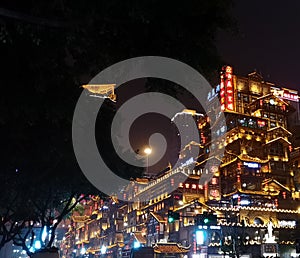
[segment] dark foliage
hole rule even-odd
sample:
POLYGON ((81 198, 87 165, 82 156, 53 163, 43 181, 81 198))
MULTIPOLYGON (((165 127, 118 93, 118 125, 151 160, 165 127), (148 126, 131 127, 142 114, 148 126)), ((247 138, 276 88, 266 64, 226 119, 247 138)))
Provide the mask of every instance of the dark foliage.
MULTIPOLYGON (((57 0, 53 1, 2 1, 0 12, 0 40, 1 70, 0 83, 1 87, 0 102, 1 162, 1 191, 5 197, 0 207, 5 209, 6 197, 13 198, 6 203, 13 203, 13 214, 18 214, 16 219, 22 222, 29 213, 34 218, 46 224, 49 217, 42 212, 59 205, 56 201, 67 200, 74 195, 96 193, 95 189, 89 184, 79 169, 72 149, 71 126, 74 107, 81 92, 80 85, 87 82, 102 69, 116 62, 132 57, 144 55, 160 55, 174 58, 191 65, 210 78, 219 66, 221 62, 215 46, 215 36, 219 29, 231 29, 234 23, 230 14, 231 0, 153 1, 123 1, 109 0, 74 1, 57 0), (19 203, 28 203, 23 208, 19 209, 19 203), (35 206, 31 213, 26 208, 35 206), (22 210, 23 217, 19 214, 22 210)), ((112 160, 107 158, 118 174, 126 178, 140 175, 143 169, 133 168, 119 160, 112 160)), ((100 135, 97 139, 101 150, 102 145, 113 151, 106 138, 112 113, 108 106, 107 119, 99 120, 100 135)))

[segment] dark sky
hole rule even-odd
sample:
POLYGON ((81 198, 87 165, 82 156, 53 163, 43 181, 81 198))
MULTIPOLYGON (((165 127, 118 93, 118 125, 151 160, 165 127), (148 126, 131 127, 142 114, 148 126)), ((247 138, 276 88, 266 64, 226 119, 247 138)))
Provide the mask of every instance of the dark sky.
MULTIPOLYGON (((299 66, 298 62, 300 59, 300 1, 296 0, 279 1, 263 0, 236 0, 236 5, 233 12, 238 24, 240 31, 238 35, 232 36, 222 32, 218 37, 218 43, 219 51, 224 60, 234 68, 234 73, 241 75, 246 75, 255 69, 261 73, 266 80, 277 83, 279 86, 296 89, 300 90, 299 66)), ((151 122, 155 127, 152 131, 147 126, 145 129, 145 124, 141 119, 140 123, 135 125, 136 129, 135 132, 140 132, 148 135, 152 132, 160 131, 158 127, 161 126, 163 132, 167 132, 167 127, 168 121, 164 120, 159 123, 151 122)), ((143 141, 139 141, 134 147, 135 149, 144 148, 147 138, 143 141)), ((29 14, 20 7, 11 9, 25 14, 29 14)), ((118 93, 118 101, 121 101, 121 94, 118 93)), ((138 138, 137 135, 133 133, 133 138, 138 138)), ((19 93, 23 102, 25 98, 19 93)), ((187 107, 195 108, 189 104, 187 107)))
POLYGON ((277 84, 283 87, 296 89, 300 90, 299 66, 300 54, 300 1, 294 0, 283 1, 257 0, 249 1, 236 1, 236 5, 234 8, 234 14, 238 22, 240 31, 240 35, 236 37, 223 33, 219 36, 219 50, 225 61, 232 65, 236 74, 245 75, 255 69, 263 75, 264 79, 277 84))
MULTIPOLYGON (((233 36, 232 34, 220 33, 218 40, 219 51, 224 61, 233 66, 235 74, 246 76, 249 72, 256 70, 262 74, 265 80, 275 83, 279 86, 294 89, 300 90, 300 80, 299 73, 300 66, 298 63, 300 59, 300 1, 293 0, 282 2, 284 1, 254 0, 250 1, 236 0, 236 4, 234 8, 233 13, 237 20, 239 31, 238 35, 233 36)), ((142 131, 143 123, 135 123, 136 131, 142 131)), ((167 164, 168 157, 164 157, 167 158, 159 165, 167 164)), ((160 124, 163 130, 165 125, 161 119, 160 124)), ((151 171, 156 170, 152 166, 151 171)))

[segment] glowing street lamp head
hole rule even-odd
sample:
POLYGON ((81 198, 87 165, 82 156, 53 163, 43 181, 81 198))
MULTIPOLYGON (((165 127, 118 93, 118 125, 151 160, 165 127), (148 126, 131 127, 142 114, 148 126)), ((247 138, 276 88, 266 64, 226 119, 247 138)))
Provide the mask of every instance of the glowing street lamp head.
POLYGON ((80 254, 83 255, 86 253, 86 248, 84 247, 82 247, 80 251, 80 254))
POLYGON ((105 254, 107 250, 107 247, 103 245, 102 244, 101 250, 101 254, 105 254))
POLYGON ((148 147, 144 149, 144 153, 148 155, 150 155, 152 153, 152 149, 148 147))

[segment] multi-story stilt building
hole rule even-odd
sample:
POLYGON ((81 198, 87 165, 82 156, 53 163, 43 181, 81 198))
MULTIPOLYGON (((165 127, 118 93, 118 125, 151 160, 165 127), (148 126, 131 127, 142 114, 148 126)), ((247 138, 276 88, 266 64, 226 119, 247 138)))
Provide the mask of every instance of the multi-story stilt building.
MULTIPOLYGON (((199 127, 204 130, 203 134, 207 137, 203 137, 201 144, 208 146, 203 149, 215 152, 220 147, 224 148, 223 156, 215 157, 222 160, 219 170, 218 177, 222 196, 228 198, 233 204, 242 205, 252 205, 256 207, 277 207, 295 192, 294 177, 289 168, 289 156, 292 146, 290 140, 292 134, 288 128, 288 117, 296 108, 290 103, 294 102, 298 105, 298 96, 296 92, 284 89, 282 95, 278 95, 278 89, 272 84, 264 81, 262 77, 255 72, 250 74, 246 77, 240 77, 233 74, 231 67, 227 66, 222 69, 220 83, 209 96, 207 104, 211 106, 210 110, 215 113, 216 118, 218 112, 223 111, 226 119, 226 129, 216 121, 211 121, 208 127, 205 117, 199 127), (208 138, 210 133, 216 134, 215 141, 211 142, 208 138), (216 101, 221 101, 220 110, 214 107, 216 101)), ((201 158, 204 162, 207 155, 201 158)))

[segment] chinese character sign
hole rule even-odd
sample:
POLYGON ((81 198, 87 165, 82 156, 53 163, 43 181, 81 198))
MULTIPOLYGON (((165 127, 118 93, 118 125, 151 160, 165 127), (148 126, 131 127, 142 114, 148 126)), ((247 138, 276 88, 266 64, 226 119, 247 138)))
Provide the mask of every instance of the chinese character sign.
POLYGON ((227 110, 230 111, 234 111, 234 94, 233 75, 233 71, 232 67, 228 66, 224 66, 222 69, 221 77, 220 90, 220 96, 221 110, 223 111, 227 110))
POLYGON ((226 66, 225 71, 225 106, 227 110, 233 111, 234 109, 234 95, 233 80, 232 67, 228 66, 226 66))

